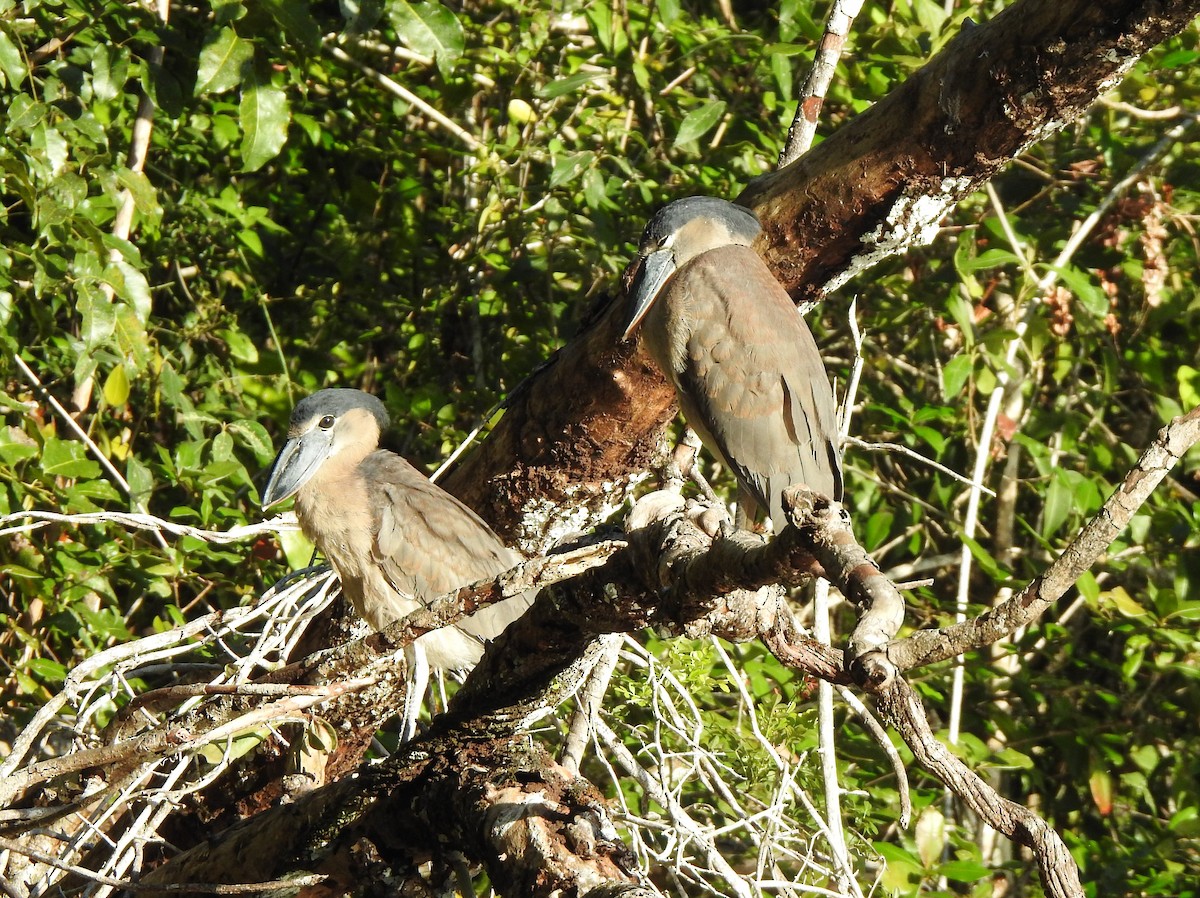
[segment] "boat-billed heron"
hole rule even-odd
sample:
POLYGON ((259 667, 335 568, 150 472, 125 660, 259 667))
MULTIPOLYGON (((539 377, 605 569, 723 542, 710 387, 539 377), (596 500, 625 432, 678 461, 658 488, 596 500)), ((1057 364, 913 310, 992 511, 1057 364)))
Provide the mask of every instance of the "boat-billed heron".
POLYGON ((626 270, 625 283, 632 304, 625 339, 639 329, 650 354, 675 387, 686 420, 703 443, 735 473, 747 519, 753 519, 757 507, 770 516, 777 532, 783 525, 782 491, 798 483, 837 500, 841 498, 842 482, 834 400, 828 377, 812 334, 790 298, 752 246, 761 228, 753 212, 713 197, 688 197, 668 204, 656 213, 644 230, 637 260, 626 270))
MULTIPOLYGON (((325 389, 299 401, 292 414, 287 439, 277 457, 262 499, 264 509, 295 495, 295 509, 302 530, 323 553, 340 578, 342 589, 360 615, 378 630, 442 594, 509 569, 520 560, 472 510, 428 480, 399 455, 378 448, 380 434, 389 425, 386 409, 378 398, 354 389, 325 389)), ((485 640, 494 638, 529 606, 529 598, 521 596, 489 606, 454 625, 425 634, 416 641, 433 668, 454 670, 472 667, 481 657, 485 640)))

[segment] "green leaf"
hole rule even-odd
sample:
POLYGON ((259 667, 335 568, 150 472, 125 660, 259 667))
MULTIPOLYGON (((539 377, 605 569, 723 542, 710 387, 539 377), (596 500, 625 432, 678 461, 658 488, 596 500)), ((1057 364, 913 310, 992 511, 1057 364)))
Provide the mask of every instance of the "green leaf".
POLYGON ((1114 607, 1123 616, 1131 618, 1149 617, 1148 611, 1129 594, 1124 587, 1119 586, 1111 590, 1105 591, 1100 594, 1100 600, 1103 606, 1114 607))
POLYGON ((987 867, 977 862, 960 860, 947 862, 938 868, 939 873, 949 879, 968 883, 983 879, 990 876, 992 871, 987 867))
POLYGON ((247 731, 229 739, 218 742, 211 742, 198 749, 197 754, 207 762, 214 765, 218 764, 225 760, 236 760, 253 750, 268 737, 269 731, 266 727, 247 731))
POLYGON ((971 273, 983 269, 998 267, 1004 265, 1015 264, 1019 262, 1018 257, 1011 251, 999 249, 990 249, 977 256, 971 257, 960 257, 956 252, 955 261, 955 267, 960 273, 971 273))
POLYGON ((301 570, 310 565, 316 550, 314 544, 307 539, 298 529, 294 531, 284 531, 279 534, 279 540, 289 566, 294 570, 301 570))
POLYGON ((154 485, 153 475, 149 468, 134 455, 130 455, 126 462, 125 476, 130 489, 134 503, 147 501, 152 493, 154 485))
POLYGON ((6 29, 0 26, 0 70, 4 75, 10 87, 16 88, 21 84, 28 72, 23 55, 19 47, 10 37, 6 29))
POLYGON ((92 88, 94 97, 99 101, 106 102, 116 98, 123 91, 129 68, 128 57, 122 48, 112 47, 101 44, 92 49, 92 88))
POLYGON ((885 869, 880 879, 881 885, 892 893, 909 891, 910 879, 920 875, 922 871, 922 866, 919 860, 899 846, 893 843, 878 841, 871 845, 885 861, 885 869))
POLYGON ((973 368, 973 359, 968 355, 959 355, 950 360, 942 369, 943 375, 944 392, 947 400, 952 400, 957 398, 970 378, 973 368))
POLYGON ((158 199, 157 190, 144 173, 122 168, 117 171, 117 181, 128 190, 134 201, 135 207, 138 212, 156 221, 161 218, 163 211, 158 199))
POLYGON ((995 757, 997 762, 996 766, 1001 766, 1016 769, 1032 770, 1034 766, 1034 762, 1028 755, 1013 748, 1009 747, 1003 749, 996 753, 995 757))
POLYGON ((243 130, 241 152, 244 172, 256 171, 278 154, 286 140, 289 117, 289 109, 285 93, 281 89, 254 81, 245 90, 239 107, 243 130))
POLYGON ((1048 538, 1057 532, 1062 525, 1066 522, 1074 506, 1073 493, 1067 481, 1055 473, 1047 490, 1043 507, 1042 536, 1048 538))
POLYGON ((584 151, 560 158, 552 171, 548 185, 551 190, 574 181, 581 173, 591 165, 595 157, 594 151, 584 151))
POLYGON ((675 147, 696 141, 714 127, 723 115, 727 104, 719 99, 705 103, 685 116, 681 123, 674 142, 675 147))
POLYGON ((435 2, 410 3, 405 0, 393 0, 388 7, 388 15, 399 37, 413 51, 433 58, 444 75, 451 71, 453 62, 462 54, 465 46, 465 38, 462 25, 450 10, 435 2))
POLYGON ((130 393, 130 383, 123 364, 118 364, 110 372, 105 381, 103 392, 105 400, 110 406, 119 408, 124 406, 128 400, 130 393))
POLYGON ((1180 400, 1182 405, 1187 408, 1194 408, 1200 404, 1200 371, 1190 365, 1180 365, 1176 373, 1176 378, 1178 383, 1180 400))
POLYGON ((974 560, 985 573, 994 581, 999 582, 1005 580, 1006 576, 990 553, 977 541, 964 535, 959 536, 967 546, 974 560))
POLYGON ((198 97, 207 94, 219 94, 237 87, 249 71, 254 52, 254 44, 239 37, 231 27, 225 27, 209 37, 201 51, 193 95, 198 97))
POLYGON ((551 99, 571 93, 586 85, 598 84, 607 80, 610 75, 606 72, 580 72, 563 78, 552 80, 538 88, 535 92, 535 96, 544 99, 551 99))
POLYGON ((231 355, 240 360, 251 364, 256 363, 259 357, 258 350, 252 338, 243 332, 232 329, 227 329, 220 332, 228 345, 231 355))
POLYGON ((115 343, 126 363, 132 365, 134 372, 141 372, 145 370, 151 358, 151 352, 149 339, 144 322, 132 304, 120 304, 114 307, 115 321, 115 343))
POLYGON ((86 449, 77 442, 50 437, 43 446, 41 459, 43 473, 49 477, 78 478, 95 478, 100 476, 100 467, 98 463, 88 458, 86 449))
POLYGON ((946 439, 939 431, 927 426, 914 424, 912 427, 912 433, 926 442, 934 451, 936 456, 940 456, 945 449, 946 439))
POLYGON ((257 421, 249 420, 243 420, 230 423, 228 430, 238 438, 241 444, 249 448, 260 461, 269 460, 273 454, 273 448, 270 437, 265 427, 257 421))
POLYGON ((288 35, 310 53, 315 53, 320 49, 322 37, 321 29, 311 14, 309 0, 259 0, 288 35))
POLYGON ((109 266, 105 273, 105 279, 113 288, 117 296, 127 301, 135 312, 139 322, 144 325, 149 319, 151 308, 150 288, 144 274, 122 259, 118 259, 109 266))
POLYGON ((1061 267, 1049 266, 1051 270, 1056 271, 1063 282, 1092 316, 1102 319, 1109 312, 1110 306, 1109 299, 1096 284, 1091 276, 1070 265, 1061 267))
POLYGON ((80 335, 87 351, 91 352, 100 346, 112 336, 116 326, 116 315, 112 303, 98 285, 81 281, 77 286, 78 296, 76 305, 81 317, 81 326, 80 335))
POLYGON ((66 669, 64 665, 47 658, 34 658, 29 663, 29 670, 44 682, 52 684, 62 683, 66 677, 66 669))

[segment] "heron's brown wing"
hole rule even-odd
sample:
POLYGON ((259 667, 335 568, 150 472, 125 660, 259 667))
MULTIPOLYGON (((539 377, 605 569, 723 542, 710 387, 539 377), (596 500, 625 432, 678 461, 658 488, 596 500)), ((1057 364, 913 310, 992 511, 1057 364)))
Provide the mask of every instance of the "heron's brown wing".
POLYGON ((749 247, 727 246, 702 254, 681 267, 667 288, 672 294, 683 289, 688 295, 662 297, 670 304, 686 310, 690 326, 682 368, 676 374, 686 417, 713 442, 742 484, 778 522, 782 520, 781 495, 784 487, 801 482, 832 497, 841 497, 841 475, 835 443, 836 407, 816 342, 788 296, 758 256, 749 247))
MULTIPOLYGON (((372 490, 371 502, 375 510, 374 550, 376 563, 393 587, 425 603, 452 590, 505 571, 518 562, 520 557, 506 546, 477 515, 394 453, 379 451, 366 458, 359 467, 372 490)), ((484 609, 460 623, 459 628, 482 638, 493 638, 528 606, 528 601, 512 599, 484 609)))

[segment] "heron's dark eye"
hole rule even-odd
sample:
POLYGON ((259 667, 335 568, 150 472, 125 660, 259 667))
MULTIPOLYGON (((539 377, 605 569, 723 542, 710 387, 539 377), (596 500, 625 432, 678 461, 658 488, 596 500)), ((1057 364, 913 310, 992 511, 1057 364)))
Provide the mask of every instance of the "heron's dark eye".
POLYGON ((326 415, 321 418, 318 425, 322 430, 327 430, 333 427, 335 423, 335 417, 331 415, 326 415))

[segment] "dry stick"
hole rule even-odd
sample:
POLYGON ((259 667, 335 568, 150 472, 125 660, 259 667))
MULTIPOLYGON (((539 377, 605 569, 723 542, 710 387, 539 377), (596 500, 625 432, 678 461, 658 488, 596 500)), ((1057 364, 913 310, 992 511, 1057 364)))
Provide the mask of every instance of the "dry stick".
MULTIPOLYGON (((97 458, 101 465, 129 499, 136 503, 138 509, 144 514, 147 510, 145 504, 134 497, 130 485, 96 444, 61 403, 44 387, 37 375, 17 353, 13 353, 13 358, 18 368, 26 379, 84 444, 92 455, 97 458)), ((155 532, 156 540, 163 549, 170 548, 161 533, 155 532)), ((14 516, 7 516, 2 520, 6 521, 14 516)), ((19 514, 15 517, 25 516, 19 514)))
POLYGON ((256 883, 223 884, 217 883, 184 883, 153 885, 144 885, 97 874, 85 868, 65 863, 57 858, 30 848, 18 842, 0 836, 0 849, 22 855, 41 864, 59 869, 88 880, 104 885, 136 892, 198 892, 214 894, 244 894, 262 891, 294 890, 300 887, 319 884, 329 877, 325 874, 309 874, 290 879, 256 883))
POLYGON ((595 723, 597 737, 604 743, 620 766, 639 783, 651 801, 661 806, 684 840, 693 844, 702 852, 706 861, 715 873, 721 876, 729 887, 731 893, 739 898, 749 898, 753 894, 745 881, 725 859, 715 845, 706 829, 695 821, 667 789, 648 771, 643 767, 604 720, 599 717, 595 723))
POLYGON ((91 524, 117 523, 129 528, 151 531, 160 536, 163 531, 178 536, 189 536, 207 542, 222 544, 238 542, 263 534, 274 534, 297 531, 299 527, 294 512, 285 513, 260 523, 236 526, 224 531, 209 530, 181 524, 146 513, 104 512, 65 514, 31 509, 0 516, 0 536, 35 530, 52 523, 62 523, 76 526, 91 524), (34 523, 13 527, 7 526, 19 520, 30 520, 34 523))
POLYGON ((943 629, 921 630, 888 646, 887 659, 901 671, 942 661, 967 651, 989 645, 1036 620, 1053 602, 1057 601, 1104 552, 1184 453, 1200 441, 1200 406, 1161 429, 1122 483, 1076 537, 1049 567, 1015 596, 968 621, 943 629))
POLYGON ((356 60, 336 45, 329 45, 329 52, 335 59, 356 69, 380 86, 416 108, 428 117, 443 127, 474 151, 478 151, 484 148, 482 143, 468 131, 389 77, 356 60))
POLYGON ((785 147, 779 158, 779 167, 786 166, 802 155, 810 146, 815 136, 818 118, 827 89, 832 80, 850 28, 863 5, 862 0, 834 0, 812 67, 801 90, 798 107, 789 131, 785 147))
MULTIPOLYGON (((903 455, 921 464, 929 467, 965 485, 973 486, 971 479, 958 472, 919 453, 904 445, 891 442, 869 442, 857 437, 848 436, 843 438, 843 442, 858 449, 873 452, 889 452, 903 455)), ((995 491, 988 487, 984 486, 981 491, 989 496, 995 497, 995 491)))
POLYGON ((280 721, 314 705, 369 686, 377 680, 373 677, 362 677, 337 682, 322 688, 269 703, 206 732, 194 735, 185 728, 171 725, 113 744, 78 751, 59 757, 35 763, 7 777, 0 786, 0 807, 6 806, 36 785, 64 775, 92 768, 143 760, 196 749, 237 735, 261 725, 280 721))
MULTIPOLYGON (((818 740, 825 806, 825 826, 836 873, 836 881, 841 892, 861 895, 861 891, 853 875, 843 822, 840 800, 842 789, 837 767, 836 732, 833 703, 834 686, 822 678, 818 683, 818 740)), ((843 443, 849 433, 856 393, 864 363, 861 350, 862 342, 856 314, 856 302, 851 302, 849 321, 855 349, 855 360, 847 390, 841 404, 838 429, 839 445, 843 443)), ((830 586, 829 580, 823 577, 816 579, 813 589, 813 637, 823 645, 832 645, 830 586)), ((790 134, 788 148, 799 153, 807 149, 812 140, 816 117, 814 111, 811 130, 804 134, 790 134)), ((808 80, 810 86, 816 79, 821 56, 820 50, 808 80)), ((835 67, 830 64, 820 92, 822 96, 835 67)), ((830 25, 826 32, 828 37, 834 16, 831 12, 830 25)))
POLYGON ((608 634, 599 638, 604 645, 601 656, 578 695, 578 706, 572 718, 567 736, 564 742, 560 762, 572 775, 578 775, 584 751, 593 738, 594 721, 599 710, 619 657, 622 638, 621 634, 608 634))

